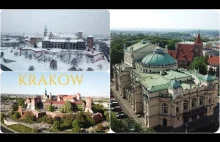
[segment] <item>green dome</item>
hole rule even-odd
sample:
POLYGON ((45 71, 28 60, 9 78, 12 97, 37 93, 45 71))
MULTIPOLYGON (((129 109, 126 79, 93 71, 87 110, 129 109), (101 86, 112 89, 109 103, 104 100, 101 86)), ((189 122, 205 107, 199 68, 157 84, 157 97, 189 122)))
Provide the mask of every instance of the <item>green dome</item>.
POLYGON ((181 86, 180 82, 176 80, 172 80, 171 83, 171 88, 175 89, 181 87, 181 86))
POLYGON ((213 81, 213 80, 212 76, 208 75, 205 75, 204 78, 205 81, 213 81))
POLYGON ((143 64, 141 65, 148 66, 163 66, 176 64, 176 63, 175 59, 168 54, 163 52, 163 51, 160 47, 156 47, 153 53, 147 55, 143 58, 141 62, 143 64))

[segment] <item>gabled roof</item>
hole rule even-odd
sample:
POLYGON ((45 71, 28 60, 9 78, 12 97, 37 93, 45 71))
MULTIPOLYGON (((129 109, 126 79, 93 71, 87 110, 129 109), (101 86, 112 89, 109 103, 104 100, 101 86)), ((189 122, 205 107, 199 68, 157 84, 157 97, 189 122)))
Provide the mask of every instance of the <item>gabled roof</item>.
POLYGON ((211 65, 219 65, 219 56, 213 56, 208 59, 208 63, 211 65))
POLYGON ((178 50, 168 50, 168 54, 174 58, 175 59, 176 59, 177 51, 178 50))
POLYGON ((194 51, 194 45, 190 44, 180 44, 178 45, 177 54, 177 60, 180 61, 192 61, 194 56, 193 49, 194 51))

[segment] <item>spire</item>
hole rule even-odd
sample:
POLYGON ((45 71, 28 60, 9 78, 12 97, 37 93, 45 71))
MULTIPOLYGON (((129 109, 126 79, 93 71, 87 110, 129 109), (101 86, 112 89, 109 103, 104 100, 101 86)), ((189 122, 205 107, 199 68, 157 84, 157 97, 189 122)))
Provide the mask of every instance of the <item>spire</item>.
POLYGON ((196 39, 195 44, 202 44, 201 38, 200 35, 200 31, 199 29, 199 33, 196 39))

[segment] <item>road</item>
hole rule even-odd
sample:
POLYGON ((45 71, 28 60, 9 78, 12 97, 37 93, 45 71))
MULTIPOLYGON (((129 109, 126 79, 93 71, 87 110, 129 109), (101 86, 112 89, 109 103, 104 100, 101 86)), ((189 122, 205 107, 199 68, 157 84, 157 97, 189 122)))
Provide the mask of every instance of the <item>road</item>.
POLYGON ((112 92, 113 90, 113 95, 116 100, 120 105, 123 111, 131 118, 132 118, 138 123, 143 127, 141 128, 146 128, 146 125, 144 125, 143 119, 142 121, 139 117, 138 119, 138 117, 133 110, 131 106, 127 100, 122 98, 119 94, 119 93, 117 90, 116 91, 114 86, 111 86, 112 92))
POLYGON ((12 70, 1 64, 1 67, 2 71, 12 71, 12 70))

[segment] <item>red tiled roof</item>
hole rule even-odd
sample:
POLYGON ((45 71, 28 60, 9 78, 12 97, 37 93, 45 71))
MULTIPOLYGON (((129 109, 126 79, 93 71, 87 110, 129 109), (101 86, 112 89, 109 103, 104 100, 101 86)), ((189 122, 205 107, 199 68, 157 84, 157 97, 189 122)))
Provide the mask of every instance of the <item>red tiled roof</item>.
POLYGON ((168 54, 174 58, 175 59, 176 59, 177 51, 178 50, 168 50, 168 54))
POLYGON ((200 35, 199 33, 196 39, 195 44, 202 44, 201 37, 200 39, 200 35))
POLYGON ((193 51, 194 45, 192 44, 179 44, 178 47, 177 51, 176 58, 178 61, 192 61, 194 56, 193 51))
POLYGON ((219 65, 219 56, 213 56, 208 59, 208 63, 211 65, 219 65))

